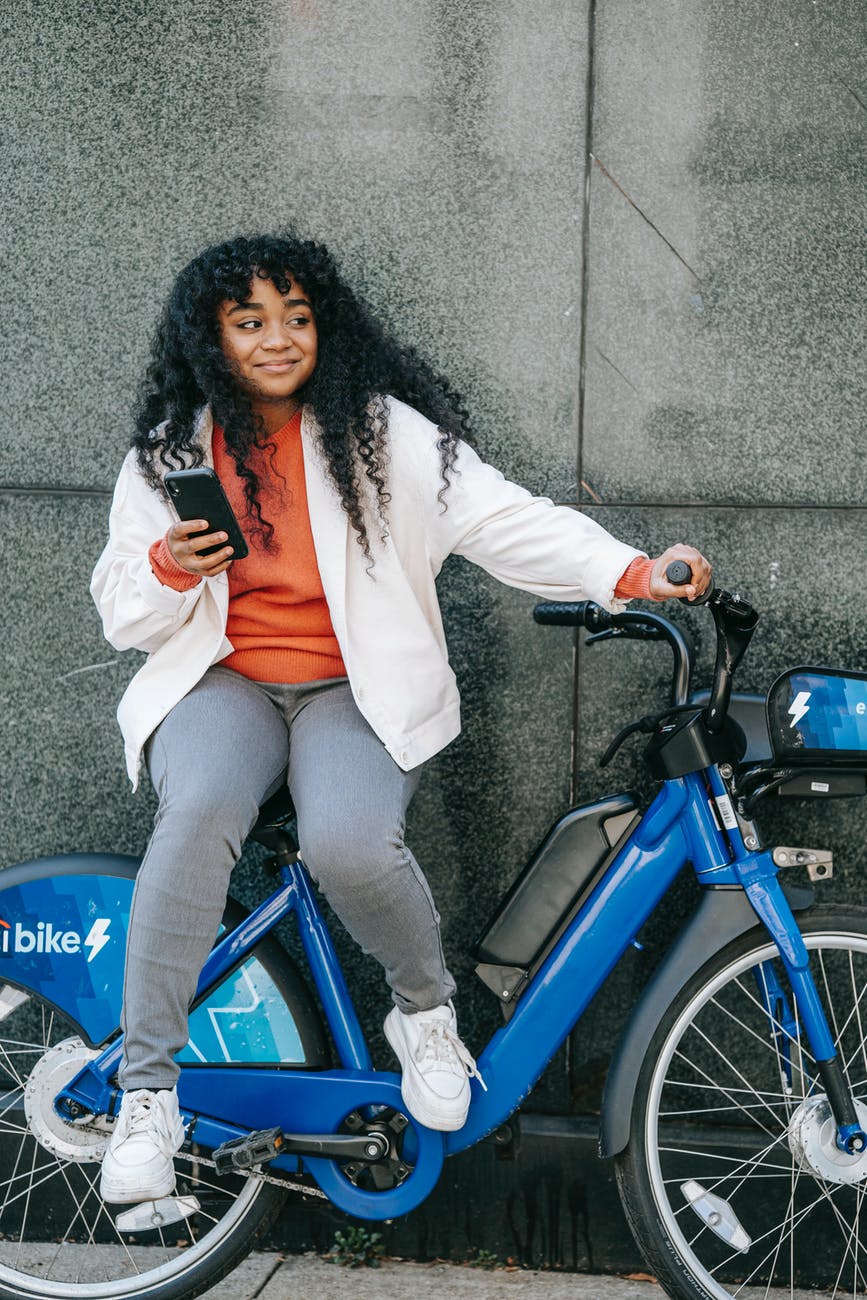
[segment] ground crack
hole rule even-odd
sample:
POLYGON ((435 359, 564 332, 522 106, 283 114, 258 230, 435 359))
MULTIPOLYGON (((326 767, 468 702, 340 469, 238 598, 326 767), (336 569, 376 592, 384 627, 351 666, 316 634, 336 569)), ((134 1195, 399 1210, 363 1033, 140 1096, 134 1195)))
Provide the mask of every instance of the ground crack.
POLYGON ((701 283, 701 278, 680 253, 677 249, 655 224, 641 209, 601 162, 596 155, 591 154, 592 160, 602 173, 665 244, 675 256, 697 281, 701 283))

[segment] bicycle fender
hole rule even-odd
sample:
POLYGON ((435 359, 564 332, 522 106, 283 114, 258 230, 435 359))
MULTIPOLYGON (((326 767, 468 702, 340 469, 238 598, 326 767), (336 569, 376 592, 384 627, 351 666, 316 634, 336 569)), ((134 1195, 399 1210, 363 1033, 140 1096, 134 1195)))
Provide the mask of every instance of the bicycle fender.
MULTIPOLYGON (((651 1040, 665 1012, 684 986, 705 963, 710 955, 758 924, 758 918, 742 889, 704 889, 698 908, 677 937, 667 956, 644 990, 617 1045, 605 1083, 600 1124, 599 1153, 602 1158, 612 1157, 624 1149, 629 1139, 634 1097, 639 1073, 651 1040)), ((812 905, 815 893, 811 888, 785 883, 782 888, 793 911, 804 910, 812 905)))
MULTIPOLYGON (((0 870, 0 1015, 8 986, 42 997, 73 1022, 88 1047, 101 1049, 119 1030, 128 922, 139 859, 128 855, 101 853, 71 853, 19 863, 0 870)), ((198 1061, 307 1066, 311 1034, 306 1007, 276 986, 260 955, 253 953, 197 1007, 190 1015, 190 1041, 177 1057, 180 1064, 198 1061)), ((232 925, 231 913, 241 909, 229 899, 223 922, 232 925)))
POLYGON ((128 919, 134 881, 140 860, 124 854, 72 853, 18 863, 0 871, 0 980, 45 998, 79 1026, 89 1047, 101 1045, 118 1027, 128 919))

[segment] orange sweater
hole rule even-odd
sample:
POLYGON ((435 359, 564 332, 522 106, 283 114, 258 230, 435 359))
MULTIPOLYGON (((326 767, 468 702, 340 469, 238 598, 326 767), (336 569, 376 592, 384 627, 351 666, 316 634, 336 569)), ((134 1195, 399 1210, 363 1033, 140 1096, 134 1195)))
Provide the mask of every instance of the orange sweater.
MULTIPOLYGON (((300 409, 271 440, 276 450, 257 449, 252 463, 260 482, 259 498, 264 518, 274 525, 272 549, 266 550, 259 535, 251 536, 243 480, 237 475, 235 463, 226 448, 223 430, 215 425, 213 439, 214 468, 249 545, 249 556, 232 563, 228 570, 229 604, 226 634, 235 651, 219 662, 254 680, 291 683, 343 676, 347 674, 333 629, 317 565, 307 503, 300 429, 300 409)), ((164 537, 150 549, 151 568, 162 583, 180 591, 190 588, 201 580, 175 563, 164 537)))
MULTIPOLYGON (((236 649, 220 663, 258 681, 293 683, 346 675, 346 671, 334 633, 318 570, 308 512, 300 431, 300 410, 271 440, 277 450, 257 449, 253 466, 259 478, 262 513, 274 526, 272 550, 265 550, 259 536, 251 536, 243 483, 226 448, 222 429, 215 425, 213 440, 214 468, 250 547, 247 558, 233 562, 228 569, 229 605, 226 635, 236 649)), ((178 590, 190 589, 201 580, 176 563, 163 537, 149 549, 151 568, 162 584, 178 590)), ((621 576, 614 593, 618 598, 649 598, 650 559, 636 558, 621 576)))

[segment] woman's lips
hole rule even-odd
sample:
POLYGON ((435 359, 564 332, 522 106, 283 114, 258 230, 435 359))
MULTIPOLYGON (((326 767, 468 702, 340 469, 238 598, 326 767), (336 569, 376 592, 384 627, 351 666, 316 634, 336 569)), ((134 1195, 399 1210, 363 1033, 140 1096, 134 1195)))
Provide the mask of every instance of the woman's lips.
POLYGON ((298 363, 293 360, 286 360, 284 361, 276 361, 264 363, 258 363, 257 368, 264 369, 271 373, 285 373, 298 363))

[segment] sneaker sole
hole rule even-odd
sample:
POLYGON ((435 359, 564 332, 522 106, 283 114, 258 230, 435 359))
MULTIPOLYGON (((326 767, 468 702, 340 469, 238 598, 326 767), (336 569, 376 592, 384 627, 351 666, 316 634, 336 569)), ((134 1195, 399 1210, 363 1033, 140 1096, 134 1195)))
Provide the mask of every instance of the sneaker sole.
POLYGON ((158 1184, 142 1187, 141 1185, 133 1186, 129 1183, 115 1182, 103 1176, 100 1181, 100 1195, 103 1200, 112 1204, 134 1204, 171 1195, 175 1191, 176 1179, 173 1169, 171 1176, 158 1184))
POLYGON ((401 1066, 401 1094, 405 1105, 411 1116, 424 1126, 433 1130, 445 1132, 460 1130, 465 1124, 469 1108, 469 1100, 460 1116, 444 1117, 428 1109, 426 1102, 414 1088, 414 1080, 412 1074, 408 1069, 401 1050, 403 1044, 400 1038, 392 1034, 388 1017, 384 1024, 384 1033, 401 1066))

